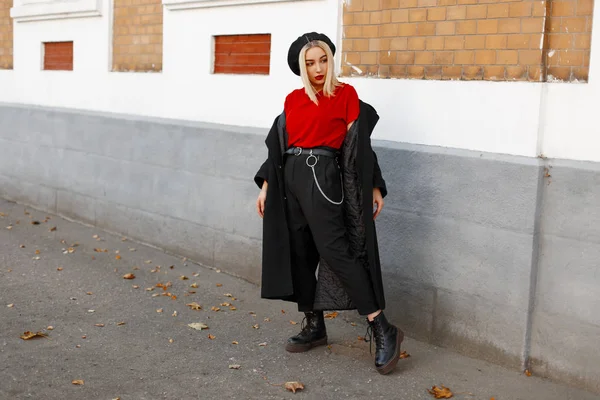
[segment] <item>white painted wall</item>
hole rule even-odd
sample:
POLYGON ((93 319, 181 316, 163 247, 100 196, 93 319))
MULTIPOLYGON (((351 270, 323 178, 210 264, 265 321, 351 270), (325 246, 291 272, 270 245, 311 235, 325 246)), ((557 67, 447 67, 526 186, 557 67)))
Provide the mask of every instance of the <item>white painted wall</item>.
MULTIPOLYGON (((111 17, 112 1, 103 0, 101 17, 15 23, 14 71, 0 71, 0 102, 19 103, 85 109, 267 128, 282 109, 285 96, 290 90, 300 86, 300 80, 288 70, 286 58, 289 44, 301 33, 313 30, 323 32, 334 38, 341 36, 339 24, 340 3, 336 0, 310 0, 174 11, 164 10, 164 68, 162 73, 110 73, 111 17), (212 35, 233 33, 272 33, 272 62, 270 76, 211 75, 212 35), (74 72, 42 71, 41 42, 52 40, 74 40, 74 72)), ((373 138, 534 157, 542 152, 547 157, 600 161, 600 117, 595 105, 600 103, 599 75, 600 29, 596 29, 593 38, 592 66, 590 84, 555 84, 401 80, 364 78, 343 79, 356 87, 362 99, 372 104, 379 112, 381 119, 373 138)), ((600 28, 600 12, 596 12, 594 25, 600 28)))

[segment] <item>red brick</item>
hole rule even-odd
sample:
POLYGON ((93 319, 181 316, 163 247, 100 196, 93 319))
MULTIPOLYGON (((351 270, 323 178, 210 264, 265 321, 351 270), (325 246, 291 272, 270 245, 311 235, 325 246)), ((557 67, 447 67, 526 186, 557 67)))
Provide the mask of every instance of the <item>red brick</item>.
POLYGON ((425 73, 425 69, 424 67, 414 66, 408 66, 407 69, 407 76, 412 79, 423 79, 425 73))
POLYGON ((420 51, 415 53, 415 62, 413 62, 417 65, 432 65, 434 62, 434 52, 428 51, 420 51))
POLYGON ((437 79, 441 79, 442 75, 442 67, 440 66, 427 66, 429 67, 425 67, 425 79, 429 79, 433 80, 437 79))
POLYGON ((483 78, 484 72, 484 68, 480 66, 466 66, 464 67, 463 68, 463 78, 466 80, 482 80, 483 78))
POLYGON ((506 70, 505 67, 501 66, 485 66, 484 69, 484 79, 489 80, 493 80, 500 81, 505 79, 505 74, 506 70))
POLYGON ((564 16, 571 16, 575 15, 575 3, 573 0, 561 1, 557 1, 553 0, 551 3, 551 16, 557 16, 555 17, 564 16))

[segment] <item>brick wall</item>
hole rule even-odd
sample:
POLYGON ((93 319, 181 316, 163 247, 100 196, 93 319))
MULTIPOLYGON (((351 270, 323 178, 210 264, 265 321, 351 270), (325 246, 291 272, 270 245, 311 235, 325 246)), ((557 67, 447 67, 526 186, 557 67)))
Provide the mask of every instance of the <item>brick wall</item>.
POLYGON ((67 42, 50 42, 44 43, 44 59, 43 70, 54 70, 73 71, 73 41, 67 42))
POLYGON ((589 64, 593 0, 551 0, 547 1, 517 0, 351 0, 344 4, 342 58, 342 74, 346 76, 368 76, 422 79, 505 80, 587 80, 589 64))
POLYGON ((548 80, 588 80, 591 46, 592 19, 594 0, 574 0, 566 1, 550 1, 550 12, 546 24, 545 50, 544 57, 547 67, 548 80))
POLYGON ((12 6, 12 0, 0 0, 0 69, 13 69, 13 22, 10 16, 10 9, 12 6))
POLYGON ((113 71, 162 71, 162 64, 163 20, 163 10, 161 0, 114 0, 113 52, 113 71))
POLYGON ((270 71, 270 62, 271 34, 251 34, 247 35, 224 35, 214 37, 214 60, 213 73, 242 74, 264 74, 268 75, 270 71))

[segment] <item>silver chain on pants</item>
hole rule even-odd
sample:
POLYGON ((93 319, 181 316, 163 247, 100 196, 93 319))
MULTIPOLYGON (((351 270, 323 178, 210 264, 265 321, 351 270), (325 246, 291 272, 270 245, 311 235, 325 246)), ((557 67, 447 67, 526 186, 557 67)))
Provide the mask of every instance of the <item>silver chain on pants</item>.
POLYGON ((306 160, 306 165, 312 169, 313 174, 316 185, 323 197, 331 203, 335 205, 341 205, 344 200, 344 193, 343 182, 342 177, 340 172, 340 178, 342 195, 342 199, 338 202, 332 200, 325 194, 320 185, 318 181, 314 167, 318 164, 319 158, 313 154, 311 150, 309 155, 306 160), (314 163, 309 163, 310 158, 314 158, 314 163))

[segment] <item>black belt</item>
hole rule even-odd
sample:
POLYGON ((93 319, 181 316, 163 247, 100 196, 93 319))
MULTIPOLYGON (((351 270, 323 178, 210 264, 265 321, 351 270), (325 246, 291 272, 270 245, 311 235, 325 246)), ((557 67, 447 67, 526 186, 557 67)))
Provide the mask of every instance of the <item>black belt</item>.
POLYGON ((307 155, 312 154, 316 156, 325 156, 335 158, 339 156, 339 153, 324 149, 314 148, 315 149, 297 147, 293 147, 288 149, 285 153, 291 155, 299 156, 303 154, 307 155))

